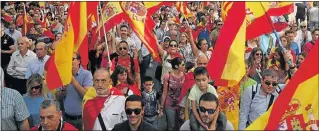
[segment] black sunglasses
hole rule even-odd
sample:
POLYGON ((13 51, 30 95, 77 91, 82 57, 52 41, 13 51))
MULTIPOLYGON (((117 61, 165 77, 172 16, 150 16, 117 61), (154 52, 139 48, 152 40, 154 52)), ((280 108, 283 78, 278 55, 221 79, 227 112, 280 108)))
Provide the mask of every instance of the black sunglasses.
POLYGON ((263 54, 259 53, 254 54, 257 56, 261 56, 263 54))
POLYGON ((269 86, 272 85, 273 86, 277 86, 279 84, 275 82, 272 83, 268 81, 265 81, 265 84, 269 86))
POLYGON ((72 62, 73 61, 78 58, 72 58, 72 62))
POLYGON ((172 44, 172 46, 170 43, 169 47, 177 47, 177 45, 176 44, 172 44))
POLYGON ((35 86, 31 88, 32 90, 35 89, 39 89, 43 86, 41 85, 37 85, 39 86, 35 86))
POLYGON ((218 26, 222 26, 224 24, 217 24, 218 26))
POLYGON ((200 112, 206 113, 207 110, 208 114, 214 114, 216 111, 216 109, 207 109, 203 107, 200 106, 199 108, 200 112))
POLYGON ((133 111, 135 115, 139 115, 140 114, 142 109, 138 108, 134 109, 126 108, 128 109, 125 109, 126 114, 128 115, 132 115, 133 111))
POLYGON ((119 48, 120 52, 122 50, 127 50, 127 48, 125 47, 121 47, 119 48))

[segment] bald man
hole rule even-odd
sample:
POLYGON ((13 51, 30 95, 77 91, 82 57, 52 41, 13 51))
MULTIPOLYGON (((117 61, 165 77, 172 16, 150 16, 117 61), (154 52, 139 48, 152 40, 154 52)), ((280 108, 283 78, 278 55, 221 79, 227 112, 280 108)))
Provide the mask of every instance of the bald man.
POLYGON ((35 53, 28 49, 29 46, 30 48, 29 39, 26 37, 22 37, 18 39, 18 50, 13 53, 11 57, 11 59, 7 68, 7 73, 12 77, 10 81, 7 86, 18 91, 21 94, 25 94, 26 92, 26 79, 25 77, 28 66, 30 62, 37 58, 35 53))
POLYGON ((49 56, 47 54, 47 48, 45 43, 41 42, 39 42, 36 46, 36 54, 38 59, 35 59, 29 63, 28 68, 26 72, 25 78, 28 79, 32 74, 36 74, 37 73, 41 75, 42 77, 44 74, 44 67, 46 62, 49 58, 49 56))
MULTIPOLYGON (((196 60, 195 66, 191 71, 186 74, 184 83, 183 84, 181 92, 179 99, 179 102, 181 107, 185 107, 186 105, 186 96, 188 92, 195 83, 194 77, 194 73, 193 72, 196 67, 206 67, 206 64, 207 66, 209 60, 207 56, 205 55, 200 55, 196 60)), ((182 114, 183 114, 184 110, 182 108, 181 110, 182 114)), ((181 115, 182 116, 186 117, 185 116, 185 115, 181 115)), ((187 113, 186 115, 188 115, 187 113)), ((183 117, 182 119, 184 119, 183 117)), ((190 109, 190 106, 189 107, 190 109)))

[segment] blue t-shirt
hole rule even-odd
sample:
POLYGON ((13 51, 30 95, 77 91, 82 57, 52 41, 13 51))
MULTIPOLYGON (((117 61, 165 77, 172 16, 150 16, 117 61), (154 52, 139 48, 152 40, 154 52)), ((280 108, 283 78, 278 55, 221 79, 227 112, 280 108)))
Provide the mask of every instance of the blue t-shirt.
MULTIPOLYGON (((24 95, 24 100, 27 106, 29 112, 31 116, 31 118, 28 118, 32 121, 29 121, 30 127, 33 127, 39 124, 40 124, 40 114, 39 116, 40 110, 40 106, 44 99, 42 96, 33 98, 33 97, 28 96, 24 95)), ((47 95, 48 98, 52 98, 52 95, 50 94, 47 95)))
POLYGON ((293 42, 290 47, 294 52, 297 57, 299 53, 299 48, 297 44, 298 43, 293 42))

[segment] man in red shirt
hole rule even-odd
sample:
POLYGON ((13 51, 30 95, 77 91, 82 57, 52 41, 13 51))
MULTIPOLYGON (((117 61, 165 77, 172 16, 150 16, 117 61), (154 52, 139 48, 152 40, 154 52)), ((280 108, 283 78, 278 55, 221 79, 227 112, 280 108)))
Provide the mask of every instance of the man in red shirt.
POLYGON ((73 131, 77 131, 77 129, 69 123, 62 121, 62 113, 60 109, 60 105, 58 101, 56 100, 50 99, 46 99, 41 103, 40 108, 40 125, 34 126, 36 127, 31 128, 31 130, 36 131, 36 130, 40 131, 43 130, 68 131, 72 130, 73 131))
POLYGON ((128 70, 128 76, 137 83, 137 84, 140 90, 141 85, 140 80, 140 70, 138 61, 137 56, 138 58, 137 49, 133 49, 133 51, 134 57, 130 57, 128 49, 129 49, 127 41, 122 40, 117 46, 119 52, 119 56, 116 57, 112 60, 111 71, 115 71, 113 70, 119 65, 120 65, 127 68, 128 70))
POLYGON ((315 44, 315 43, 319 37, 319 29, 315 29, 311 32, 312 36, 312 40, 306 43, 305 44, 303 47, 303 52, 309 53, 311 49, 315 44))

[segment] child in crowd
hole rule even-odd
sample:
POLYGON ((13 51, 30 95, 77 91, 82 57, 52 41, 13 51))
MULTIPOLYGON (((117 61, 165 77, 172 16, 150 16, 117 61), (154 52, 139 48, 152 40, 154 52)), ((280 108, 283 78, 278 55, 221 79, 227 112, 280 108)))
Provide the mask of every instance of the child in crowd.
POLYGON ((208 72, 206 68, 204 67, 197 67, 194 71, 194 75, 195 83, 196 83, 191 89, 188 98, 191 102, 191 108, 192 110, 190 114, 190 124, 191 130, 207 129, 206 124, 202 122, 199 115, 197 111, 199 103, 199 100, 202 95, 208 92, 209 92, 217 96, 218 98, 218 95, 215 88, 211 85, 209 84, 210 80, 208 72))
POLYGON ((148 76, 147 75, 144 79, 143 88, 144 86, 144 91, 142 93, 142 101, 144 105, 144 120, 152 125, 155 120, 156 120, 158 113, 159 108, 159 104, 160 104, 158 100, 159 100, 160 96, 155 90, 153 90, 154 83, 152 77, 148 76))

